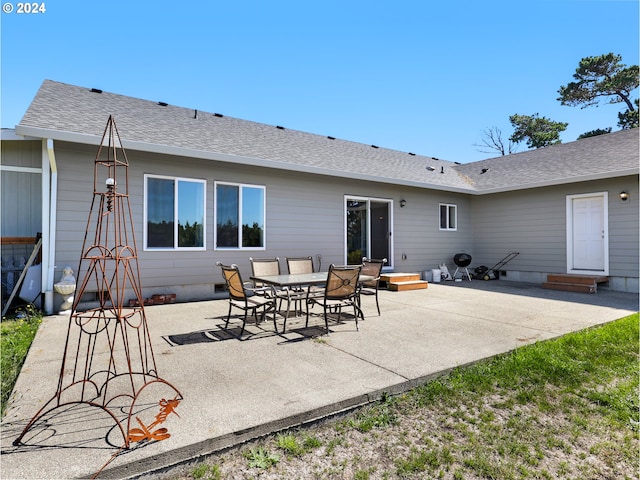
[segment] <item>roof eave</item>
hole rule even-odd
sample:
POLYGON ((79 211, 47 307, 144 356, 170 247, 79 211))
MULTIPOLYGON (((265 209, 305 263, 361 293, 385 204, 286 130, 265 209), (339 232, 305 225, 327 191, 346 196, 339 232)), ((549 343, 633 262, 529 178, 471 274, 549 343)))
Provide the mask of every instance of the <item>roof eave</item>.
MULTIPOLYGON (((393 179, 367 174, 345 171, 340 171, 319 167, 299 165, 273 160, 215 152, 198 150, 122 139, 123 148, 153 153, 179 156, 246 165, 278 169, 302 173, 317 174, 353 180, 373 181, 379 183, 385 183, 402 186, 469 194, 475 191, 471 188, 462 188, 416 181, 397 179, 393 179)), ((54 139, 53 140, 91 145, 99 145, 102 137, 66 131, 47 129, 19 124, 16 128, 16 134, 25 136, 54 139)))
POLYGON ((640 168, 631 168, 617 171, 600 172, 592 174, 576 176, 568 178, 551 180, 517 185, 511 185, 484 189, 480 188, 475 193, 479 195, 501 193, 519 190, 552 186, 597 180, 601 180, 632 175, 638 175, 640 172, 640 168))
POLYGON ((20 141, 37 140, 41 140, 40 136, 36 138, 34 137, 20 135, 16 133, 15 129, 7 128, 2 128, 0 135, 0 140, 13 141, 20 141))

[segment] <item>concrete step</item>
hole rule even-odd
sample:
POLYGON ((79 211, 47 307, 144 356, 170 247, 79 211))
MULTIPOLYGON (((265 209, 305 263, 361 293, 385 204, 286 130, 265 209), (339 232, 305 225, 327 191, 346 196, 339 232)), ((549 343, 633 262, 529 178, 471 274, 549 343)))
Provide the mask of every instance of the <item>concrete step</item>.
POLYGON ((544 282, 542 285, 543 288, 548 289, 559 290, 564 291, 584 293, 596 293, 598 287, 594 284, 567 283, 557 282, 544 282))
POLYGON ((424 289, 428 288, 428 282, 420 280, 410 280, 408 281, 399 281, 401 282, 394 281, 388 283, 388 289, 394 291, 406 291, 411 290, 424 289))

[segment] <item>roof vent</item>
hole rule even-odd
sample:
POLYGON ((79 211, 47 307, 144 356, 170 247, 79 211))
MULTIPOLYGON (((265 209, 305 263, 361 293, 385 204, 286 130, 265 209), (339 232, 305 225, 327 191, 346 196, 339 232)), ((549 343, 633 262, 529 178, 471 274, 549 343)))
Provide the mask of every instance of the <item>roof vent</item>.
POLYGON ((459 165, 461 165, 461 162, 456 161, 455 163, 454 161, 454 164, 459 165))
POLYGON ((415 156, 417 154, 410 152, 407 153, 411 156, 415 156))
POLYGON ((97 93, 101 94, 103 91, 100 89, 92 88, 90 91, 93 93, 97 93))
POLYGON ((443 174, 444 174, 444 166, 442 166, 441 169, 440 173, 443 174))
POLYGON ((158 102, 157 104, 160 106, 168 106, 168 103, 164 102, 158 102))
POLYGON ((488 172, 489 170, 489 168, 482 168, 480 174, 484 174, 488 172))
POLYGON ((377 148, 375 149, 380 148, 376 145, 371 145, 372 148, 377 148))
POLYGON ((335 137, 329 136, 326 137, 331 140, 335 140, 335 137))
POLYGON ((433 172, 431 171, 435 171, 435 167, 431 166, 427 166, 426 168, 427 170, 433 172))
POLYGON ((217 117, 222 118, 223 116, 223 114, 218 113, 214 113, 214 116, 217 117))
POLYGON ((286 129, 285 128, 285 127, 278 125, 277 124, 276 128, 282 130, 286 129))

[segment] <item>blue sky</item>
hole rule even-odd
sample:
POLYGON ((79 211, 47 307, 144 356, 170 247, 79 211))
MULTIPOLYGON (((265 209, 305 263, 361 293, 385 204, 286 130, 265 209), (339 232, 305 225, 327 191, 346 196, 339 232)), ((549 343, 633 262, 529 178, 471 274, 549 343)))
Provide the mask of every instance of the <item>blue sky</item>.
POLYGON ((16 14, 17 2, 12 13, 1 13, 1 126, 11 128, 18 123, 43 80, 48 79, 245 119, 464 163, 493 156, 478 151, 484 129, 497 126, 506 138, 513 132, 508 117, 513 114, 534 114, 569 123, 562 142, 574 141, 582 132, 610 126, 615 130, 621 104, 585 108, 561 106, 557 99, 559 87, 570 82, 580 58, 612 52, 620 54, 627 65, 639 64, 638 1, 533 0, 436 2, 419 0, 369 1, 354 0, 292 1, 237 0, 147 1, 123 0, 103 1, 49 0, 44 13, 16 14))

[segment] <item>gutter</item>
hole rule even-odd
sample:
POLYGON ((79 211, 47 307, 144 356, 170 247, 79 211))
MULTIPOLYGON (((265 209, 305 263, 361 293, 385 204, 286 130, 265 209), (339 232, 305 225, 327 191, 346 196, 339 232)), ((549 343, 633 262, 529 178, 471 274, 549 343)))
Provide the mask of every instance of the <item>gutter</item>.
MULTIPOLYGON (((463 186, 456 186, 449 184, 430 183, 426 180, 421 180, 390 178, 359 172, 342 171, 316 166, 294 164, 286 162, 225 153, 198 150, 182 147, 155 144, 139 141, 122 139, 122 148, 138 151, 166 155, 183 156, 205 160, 224 162, 240 165, 261 167, 294 172, 368 181, 406 187, 411 187, 477 196, 580 182, 606 179, 630 175, 637 175, 639 171, 638 167, 623 169, 616 171, 604 171, 571 177, 553 178, 541 181, 536 181, 492 187, 479 187, 475 185, 463 186)), ((93 145, 99 145, 101 137, 94 135, 22 125, 16 125, 16 131, 19 135, 53 139, 65 142, 93 145)), ((447 167, 453 169, 457 175, 465 175, 453 166, 447 167)))
MULTIPOLYGON (((412 187, 456 193, 471 194, 475 193, 473 188, 462 186, 456 186, 409 179, 387 178, 376 175, 359 172, 345 171, 330 169, 324 167, 295 164, 277 160, 270 160, 254 157, 193 149, 182 147, 154 144, 132 140, 122 139, 122 147, 129 150, 166 155, 179 156, 229 163, 237 165, 252 166, 310 174, 323 175, 351 180, 361 180, 407 187, 412 187)), ((76 143, 88 145, 100 145, 101 137, 94 135, 76 133, 22 125, 16 125, 16 131, 19 135, 53 139, 63 142, 76 143)))
POLYGON ((48 315, 53 313, 53 289, 55 269, 56 222, 57 220, 57 167, 54 150, 54 144, 52 138, 42 139, 43 148, 42 165, 42 211, 43 217, 42 222, 44 243, 43 247, 43 259, 42 282, 45 301, 45 313, 48 315))
POLYGON ((613 178, 637 175, 640 173, 638 167, 614 171, 600 172, 590 174, 580 175, 568 178, 546 180, 544 181, 515 184, 504 187, 495 187, 487 188, 479 187, 475 193, 476 195, 480 195, 510 192, 520 190, 569 184, 599 180, 605 180, 613 178))

